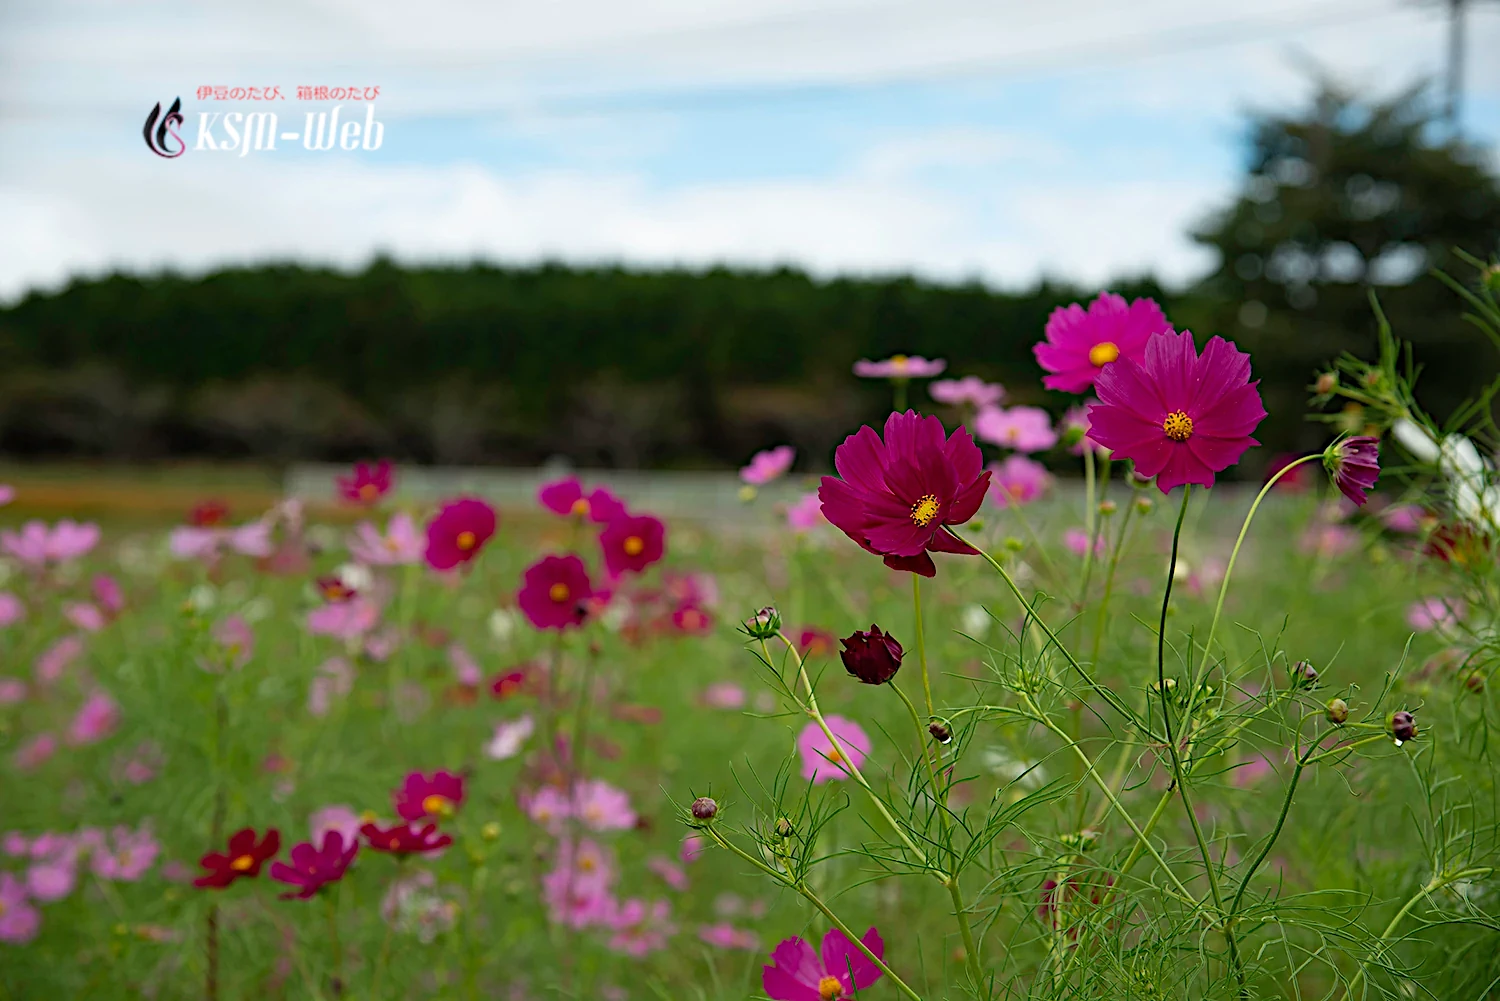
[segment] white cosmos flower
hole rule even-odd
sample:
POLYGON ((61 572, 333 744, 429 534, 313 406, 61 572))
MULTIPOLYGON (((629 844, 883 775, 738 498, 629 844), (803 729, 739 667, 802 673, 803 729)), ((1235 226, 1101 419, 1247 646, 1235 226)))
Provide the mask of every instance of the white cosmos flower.
POLYGON ((1439 448, 1437 443, 1428 431, 1420 425, 1408 418, 1398 418, 1391 428, 1392 435, 1403 448, 1420 461, 1428 463, 1436 462, 1439 455, 1439 448))
POLYGON ((525 715, 515 720, 502 722, 497 726, 493 737, 486 746, 486 755, 495 760, 502 760, 517 756, 525 742, 533 734, 535 727, 531 715, 525 715))

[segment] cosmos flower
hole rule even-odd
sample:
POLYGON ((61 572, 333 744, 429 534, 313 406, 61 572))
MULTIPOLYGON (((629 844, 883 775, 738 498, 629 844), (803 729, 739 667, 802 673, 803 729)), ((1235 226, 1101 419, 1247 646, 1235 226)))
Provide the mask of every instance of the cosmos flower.
POLYGON ((561 829, 562 822, 571 817, 573 810, 573 800, 563 791, 552 785, 544 785, 533 793, 523 793, 520 800, 522 809, 533 822, 555 833, 561 829))
POLYGON ((201 857, 199 864, 207 873, 192 881, 195 887, 223 889, 239 878, 253 878, 258 875, 263 864, 278 853, 280 846, 280 834, 275 828, 268 829, 263 838, 258 839, 253 828, 244 828, 233 834, 228 841, 227 853, 211 852, 201 857))
POLYGON ((356 464, 349 475, 335 477, 335 482, 339 496, 346 501, 363 505, 373 505, 390 492, 393 486, 393 470, 390 460, 381 460, 374 465, 362 462, 356 464))
POLYGON ((838 649, 838 638, 830 631, 813 626, 805 626, 795 634, 795 642, 799 655, 804 658, 830 655, 838 649))
POLYGON ((40 912, 30 903, 24 883, 9 872, 0 872, 0 941, 12 944, 25 944, 35 938, 40 928, 40 912))
POLYGON ((92 849, 91 871, 100 878, 126 882, 138 881, 151 868, 160 854, 161 846, 148 827, 144 825, 137 829, 121 826, 114 827, 106 840, 101 834, 99 844, 92 849))
POLYGON ((617 518, 625 516, 627 512, 625 505, 609 491, 601 487, 586 493, 577 477, 569 477, 565 479, 544 484, 539 490, 538 500, 541 505, 556 514, 587 518, 594 523, 607 524, 617 518))
POLYGON ((24 564, 34 569, 40 569, 49 564, 61 564, 85 555, 97 545, 101 534, 98 524, 74 522, 70 519, 62 519, 51 527, 39 520, 32 520, 25 523, 19 532, 0 531, 0 548, 24 564))
POLYGON ((588 602, 595 593, 586 568, 581 558, 574 554, 563 556, 546 556, 531 566, 523 573, 523 584, 517 595, 517 603, 532 625, 539 629, 563 629, 581 624, 588 614, 588 602))
POLYGON ((648 903, 635 897, 622 902, 609 917, 608 923, 614 931, 607 943, 610 949, 638 958, 666 948, 668 939, 678 931, 670 918, 670 903, 665 900, 656 900, 648 903))
MULTIPOLYGON (((772 1001, 834 1001, 853 998, 857 991, 866 990, 883 975, 880 970, 839 928, 829 929, 823 940, 820 954, 807 942, 797 936, 780 942, 771 955, 772 965, 763 967, 763 990, 772 1001)), ((884 943, 878 931, 872 926, 860 940, 870 953, 879 958, 884 959, 884 943)))
POLYGON ((465 790, 463 777, 440 769, 430 776, 419 772, 414 772, 407 775, 402 785, 393 795, 395 809, 398 815, 408 822, 414 822, 427 817, 451 817, 463 803, 465 790))
POLYGON ((970 435, 961 427, 945 439, 943 425, 935 416, 922 417, 910 410, 887 417, 883 437, 867 425, 846 439, 835 451, 835 465, 840 477, 823 477, 819 491, 824 516, 868 552, 882 556, 887 566, 931 577, 937 572, 928 551, 973 555, 978 551, 943 529, 965 523, 976 513, 988 489, 991 473, 982 470, 982 454, 970 435))
POLYGON ((754 486, 762 486, 784 476, 790 469, 794 461, 796 452, 792 445, 782 445, 774 448, 757 452, 746 466, 739 471, 740 478, 744 483, 754 486))
POLYGON ((1141 363, 1127 358, 1108 366, 1095 383, 1100 402, 1089 407, 1090 437, 1119 456, 1133 460, 1137 474, 1155 478, 1163 494, 1182 484, 1213 485, 1216 474, 1237 462, 1246 449, 1259 443, 1249 435, 1266 415, 1255 382, 1250 381, 1250 358, 1218 335, 1210 339, 1199 356, 1190 332, 1153 334, 1147 343, 1141 363))
POLYGON ((85 745, 98 742, 113 732, 119 721, 119 706, 106 691, 95 689, 88 697, 70 722, 67 733, 68 741, 76 745, 85 745))
POLYGON ((360 817, 351 807, 341 804, 332 804, 313 812, 309 819, 312 844, 322 844, 325 833, 336 831, 342 835, 345 844, 351 844, 357 840, 362 824, 360 817))
POLYGON ((853 370, 855 375, 862 378, 876 378, 896 380, 904 380, 914 378, 927 378, 939 375, 946 369, 946 360, 929 360, 922 357, 897 354, 879 362, 862 359, 854 363, 853 370))
POLYGON ((698 936, 701 941, 721 949, 754 951, 759 948, 759 937, 753 932, 736 928, 725 921, 711 925, 701 925, 698 929, 698 936))
POLYGON ((934 401, 953 406, 964 406, 975 410, 997 406, 1006 397, 1003 385, 988 383, 979 377, 970 375, 959 379, 937 380, 928 385, 928 393, 934 401))
POLYGON ((1086 392, 1108 365, 1119 359, 1141 360, 1150 335, 1173 331, 1158 304, 1149 299, 1137 299, 1128 304, 1119 295, 1103 292, 1085 309, 1077 303, 1055 309, 1048 319, 1044 341, 1035 345, 1033 351, 1040 366, 1049 373, 1042 381, 1046 388, 1075 393, 1086 392))
POLYGON ((361 522, 356 528, 348 543, 351 555, 359 562, 370 566, 391 565, 407 565, 421 562, 425 551, 426 541, 410 514, 398 512, 389 519, 384 535, 372 522, 361 522))
POLYGON ((491 695, 498 700, 505 700, 519 693, 523 688, 527 680, 527 674, 526 670, 518 668, 500 673, 493 678, 490 684, 491 695))
POLYGON ((1466 604, 1459 598, 1429 597, 1412 603, 1407 609, 1406 621, 1413 630, 1420 632, 1437 631, 1444 632, 1455 628, 1467 611, 1466 604))
POLYGON ((436 833, 436 825, 430 823, 419 829, 415 824, 399 824, 383 829, 372 823, 365 823, 359 830, 372 850, 401 856, 436 851, 453 844, 450 835, 436 833))
MULTIPOLYGON (((1064 531, 1063 538, 1065 547, 1074 554, 1081 557, 1087 555, 1090 543, 1090 537, 1088 532, 1082 529, 1071 528, 1064 531)), ((1102 533, 1094 540, 1094 550, 1096 556, 1103 556, 1106 551, 1106 541, 1102 533)))
POLYGON ((342 879, 357 853, 359 846, 357 839, 347 841, 339 830, 329 830, 324 834, 319 848, 308 842, 296 844, 290 851, 291 865, 278 861, 271 864, 270 875, 272 879, 298 888, 280 895, 281 899, 309 899, 325 886, 342 879))
POLYGON ((848 673, 865 684, 883 684, 895 676, 901 666, 904 653, 902 646, 893 636, 883 633, 877 625, 872 624, 868 631, 857 631, 841 641, 843 648, 840 652, 841 659, 848 673))
POLYGON ((845 761, 846 753, 853 768, 859 768, 869 753, 871 746, 870 740, 861 727, 853 721, 837 715, 826 715, 824 719, 829 729, 840 744, 843 753, 835 749, 816 722, 810 721, 799 734, 797 744, 802 766, 801 777, 817 785, 830 780, 841 780, 852 774, 845 761))
POLYGON ((461 498, 445 503, 427 527, 425 557, 429 565, 440 572, 450 570, 473 559, 496 531, 497 517, 495 509, 485 501, 475 498, 461 498))
POLYGON ((825 520, 822 513, 822 505, 817 492, 808 492, 787 507, 786 516, 788 528, 796 533, 804 533, 812 531, 825 520))
POLYGON ((676 632, 692 635, 704 635, 712 632, 714 623, 713 616, 706 611, 693 605, 684 605, 673 610, 670 617, 673 628, 676 632))
POLYGON ((23 619, 26 613, 25 606, 17 596, 10 592, 0 592, 0 628, 7 627, 23 619))
POLYGON ((619 517, 611 522, 600 535, 599 541, 603 550, 605 566, 611 578, 617 578, 627 571, 640 572, 663 557, 665 550, 665 527, 661 521, 649 515, 619 517))
POLYGON ((1036 407, 1018 406, 1003 410, 995 407, 981 409, 974 420, 974 434, 981 440, 1020 452, 1044 451, 1057 443, 1058 436, 1046 411, 1036 407))
POLYGON ((1013 505, 1024 505, 1036 499, 1051 485, 1052 478, 1044 465, 1023 455, 1012 454, 1001 462, 990 467, 993 474, 992 485, 989 495, 996 505, 1003 508, 1013 505))
POLYGON ((636 826, 637 815, 630 805, 628 794, 604 781, 595 779, 581 781, 576 784, 573 792, 571 814, 594 831, 627 830, 636 826))
POLYGON ((1371 436, 1354 436, 1338 440, 1324 455, 1325 467, 1340 491, 1357 506, 1363 506, 1367 499, 1367 492, 1373 488, 1380 472, 1379 459, 1379 439, 1371 436))
POLYGON ((532 717, 528 714, 513 720, 503 721, 497 725, 493 736, 485 747, 486 756, 494 760, 503 760, 514 757, 519 753, 526 740, 533 734, 535 727, 532 717))

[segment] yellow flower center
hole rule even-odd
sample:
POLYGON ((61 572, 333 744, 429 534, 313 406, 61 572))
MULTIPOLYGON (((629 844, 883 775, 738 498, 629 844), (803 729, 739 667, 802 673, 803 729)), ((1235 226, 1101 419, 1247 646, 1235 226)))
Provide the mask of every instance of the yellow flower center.
POLYGON ((835 976, 824 976, 819 980, 818 991, 821 1001, 833 1001, 843 996, 843 985, 835 976))
POLYGON ((586 516, 589 512, 589 502, 584 498, 581 497, 574 501, 571 507, 571 513, 578 516, 586 516))
POLYGON ((366 502, 370 502, 378 499, 379 493, 378 487, 372 483, 365 483, 359 487, 358 494, 360 499, 366 502))
POLYGON ((425 814, 432 815, 446 816, 452 813, 451 802, 447 798, 436 794, 430 794, 422 800, 422 807, 425 814))
POLYGON ((910 517, 914 524, 925 527, 936 517, 940 507, 938 499, 932 493, 923 496, 911 506, 910 517))
POLYGON ((639 536, 630 536, 625 539, 622 547, 625 553, 630 556, 637 556, 641 554, 644 549, 644 542, 639 536))
POLYGON ((844 759, 840 752, 835 748, 831 748, 824 752, 824 756, 829 762, 835 765, 841 764, 844 759))
POLYGON ((230 868, 239 872, 246 872, 254 866, 256 860, 250 855, 241 855, 232 860, 230 864, 230 868))
POLYGON ((1185 441, 1192 436, 1194 428, 1193 420, 1183 411, 1177 410, 1168 414, 1163 421, 1162 426, 1163 430, 1168 437, 1175 441, 1185 441))
POLYGON ((893 356, 889 359, 890 363, 898 370, 905 369, 909 361, 908 356, 899 354, 893 356))
POLYGON ((584 872, 588 872, 594 870, 597 864, 592 855, 581 855, 578 860, 577 864, 579 869, 584 872))
POLYGON ((1090 364, 1096 367, 1101 367, 1118 359, 1120 352, 1118 347, 1114 342, 1105 341, 1094 345, 1090 350, 1088 356, 1090 364))
POLYGON ((570 590, 565 583, 558 582, 551 585, 548 593, 550 598, 553 602, 560 603, 567 601, 570 595, 570 590))
POLYGON ((467 551, 473 549, 476 544, 477 539, 474 533, 465 529, 456 536, 455 543, 460 550, 467 551))

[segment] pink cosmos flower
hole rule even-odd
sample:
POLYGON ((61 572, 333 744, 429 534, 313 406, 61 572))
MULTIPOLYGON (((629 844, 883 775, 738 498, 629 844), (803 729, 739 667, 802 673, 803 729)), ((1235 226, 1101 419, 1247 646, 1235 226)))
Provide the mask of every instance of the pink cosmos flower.
POLYGON ((352 689, 354 678, 354 669, 343 657, 335 657, 321 663, 310 685, 307 707, 309 713, 316 717, 326 716, 331 709, 334 699, 348 694, 352 689))
POLYGON ((607 923, 616 906, 611 891, 616 875, 614 863, 609 853, 594 841, 584 838, 575 845, 569 838, 558 843, 554 867, 542 877, 542 890, 552 921, 576 928, 607 923))
POLYGON ((461 498, 445 503, 427 527, 427 542, 425 556, 429 565, 440 571, 450 570, 473 559, 493 535, 497 525, 496 509, 484 501, 476 498, 461 498))
POLYGON ((45 903, 61 900, 71 894, 76 885, 76 853, 70 853, 66 856, 34 864, 26 871, 26 891, 32 899, 45 903))
POLYGON ((100 537, 100 527, 93 523, 79 523, 69 519, 62 519, 50 528, 40 520, 28 521, 19 533, 8 531, 0 532, 0 546, 21 562, 33 568, 40 568, 49 563, 62 563, 85 555, 97 545, 100 537))
POLYGON ((25 835, 20 832, 10 831, 0 837, 0 849, 7 855, 13 857, 25 857, 29 852, 29 841, 25 835))
POLYGON ((606 524, 627 514, 625 504, 609 491, 601 487, 586 493, 577 477, 568 477, 562 480, 546 483, 539 489, 538 500, 541 505, 559 515, 586 517, 596 524, 606 524))
POLYGON ((1358 531, 1346 525, 1331 523, 1323 523, 1309 526, 1299 539, 1300 548, 1306 553, 1327 559, 1342 555, 1355 547, 1361 538, 1358 531))
POLYGON ((11 503, 14 499, 15 495, 15 491, 14 487, 8 484, 0 484, 0 506, 5 506, 11 503))
POLYGON ((123 590, 115 579, 109 575, 101 574, 95 576, 91 583, 91 591, 95 602, 108 616, 113 617, 123 611, 125 602, 123 590))
POLYGON ((359 844, 357 840, 346 840, 339 830, 330 830, 324 834, 318 848, 312 843, 298 843, 290 849, 291 865, 278 861, 272 863, 270 873, 271 879, 296 887, 294 891, 279 895, 281 899, 309 899, 325 886, 342 879, 358 852, 359 844))
POLYGON ((632 898, 623 902, 610 917, 609 923, 614 931, 607 944, 610 949, 638 958, 666 948, 668 939, 677 933, 677 928, 670 920, 670 904, 664 900, 656 900, 648 904, 641 900, 632 898))
POLYGON ((1407 608, 1406 621, 1412 629, 1419 632, 1438 631, 1447 631, 1455 628, 1466 613, 1466 604, 1458 598, 1429 597, 1413 603, 1407 608))
POLYGON ((159 745, 152 741, 148 740, 139 743, 131 750, 122 755, 117 755, 117 764, 116 771, 120 778, 133 785, 142 785, 152 780, 164 761, 164 755, 159 745))
POLYGON ((582 624, 588 613, 588 603, 595 593, 586 567, 581 558, 574 554, 563 556, 546 556, 524 571, 523 585, 517 595, 517 604, 535 628, 560 630, 582 624))
POLYGON ((357 841, 362 823, 360 816, 349 805, 333 804, 313 812, 309 819, 312 844, 322 844, 326 833, 333 831, 337 832, 342 836, 346 844, 351 844, 357 841))
POLYGON ((1378 515, 1386 527, 1393 531, 1408 534, 1416 534, 1422 531, 1424 522, 1429 517, 1419 505, 1411 504, 1398 504, 1386 508, 1378 515))
POLYGON ((491 740, 485 746, 485 755, 493 760, 505 760, 516 756, 535 730, 535 723, 529 713, 514 720, 503 721, 497 725, 491 740))
POLYGON ((128 827, 118 826, 113 829, 107 843, 102 843, 94 849, 91 865, 92 871, 101 878, 118 881, 133 882, 142 878, 158 858, 162 848, 147 825, 134 830, 128 827))
POLYGON ((898 354, 878 362, 864 359, 855 362, 853 369, 855 375, 862 378, 879 378, 895 380, 902 380, 914 378, 928 378, 939 375, 946 369, 946 360, 929 360, 919 356, 909 356, 898 354))
POLYGON ((737 710, 744 707, 746 699, 746 694, 743 687, 733 682, 715 682, 707 687, 703 694, 703 703, 711 708, 727 710, 737 710))
POLYGON ((646 866, 672 889, 678 892, 684 892, 688 889, 690 884, 685 869, 680 865, 660 855, 647 858, 646 866))
POLYGON ((25 617, 25 606, 15 595, 9 592, 0 592, 0 628, 7 627, 19 621, 25 617))
POLYGON ((1097 454, 1103 450, 1089 437, 1090 424, 1087 414, 1088 406, 1097 400, 1086 400, 1083 405, 1076 405, 1068 408, 1058 426, 1061 438, 1072 455, 1081 456, 1087 451, 1097 454))
POLYGON ((1121 457, 1133 460, 1137 474, 1156 477, 1163 494, 1184 483, 1212 487, 1216 474, 1237 462, 1245 450, 1259 443, 1249 435, 1266 415, 1255 382, 1250 381, 1250 358, 1218 335, 1210 339, 1199 356, 1190 332, 1152 334, 1139 364, 1127 357, 1107 367, 1094 383, 1100 402, 1089 407, 1090 437, 1121 457))
POLYGON ((688 834, 684 838, 679 851, 679 857, 682 863, 686 865, 695 861, 706 852, 710 844, 708 840, 700 835, 694 834, 688 834))
POLYGON ((804 533, 812 531, 825 520, 822 511, 822 504, 817 492, 809 492, 787 507, 786 515, 788 527, 795 533, 804 533))
POLYGON ((753 951, 759 949, 759 937, 753 932, 737 928, 726 922, 716 924, 699 926, 698 935, 700 940, 710 945, 721 949, 753 951))
POLYGON ((103 612, 93 604, 84 602, 72 602, 64 605, 63 610, 64 617, 76 627, 87 632, 96 632, 102 630, 107 623, 103 612))
POLYGON ((993 474, 992 485, 988 495, 998 507, 1027 504, 1036 499, 1051 486, 1052 477, 1041 463, 1019 454, 1012 454, 1000 463, 989 467, 993 474))
POLYGON ((719 591, 717 583, 712 574, 701 572, 681 573, 665 570, 662 575, 662 589, 664 594, 680 605, 690 605, 707 609, 717 608, 719 602, 719 591))
POLYGON ((796 450, 792 445, 782 445, 774 448, 757 452, 746 466, 739 471, 740 478, 744 483, 754 486, 761 486, 780 478, 790 470, 795 458, 796 450))
POLYGON ((408 773, 401 787, 393 795, 396 812, 406 821, 415 822, 425 817, 440 818, 452 816, 463 803, 465 794, 463 777, 440 769, 429 776, 419 772, 408 773))
POLYGON ((521 807, 532 821, 554 833, 561 830, 563 822, 572 816, 573 804, 569 796, 563 791, 552 785, 544 785, 533 793, 523 793, 521 797, 521 807))
POLYGON ((837 715, 826 715, 825 722, 843 750, 836 749, 816 722, 809 722, 798 735, 797 744, 802 763, 801 776, 815 784, 847 778, 851 773, 845 762, 845 755, 853 768, 860 768, 871 748, 870 740, 861 727, 853 721, 837 715))
POLYGON ((823 477, 819 491, 824 516, 868 552, 882 556, 887 566, 931 577, 937 572, 929 551, 974 555, 979 551, 945 531, 946 526, 964 524, 976 513, 988 489, 991 473, 982 470, 983 458, 972 437, 961 427, 945 439, 943 425, 935 416, 922 417, 910 410, 887 417, 883 438, 867 425, 846 439, 835 451, 835 466, 841 478, 823 477))
POLYGON ((59 679, 67 668, 84 650, 84 642, 82 637, 76 634, 64 637, 42 652, 34 663, 34 674, 38 681, 44 684, 49 684, 59 679))
POLYGON ((212 631, 212 638, 222 654, 224 662, 229 666, 236 669, 241 668, 252 659, 255 645, 253 629, 245 619, 238 615, 230 615, 216 624, 212 631))
POLYGON ((1171 333, 1173 329, 1157 303, 1149 299, 1137 299, 1128 304, 1118 295, 1103 291, 1088 307, 1087 312, 1077 303, 1055 309, 1047 321, 1044 341, 1035 345, 1033 350, 1039 365, 1049 373, 1043 380, 1044 387, 1073 393, 1083 393, 1110 364, 1121 358, 1139 362, 1151 335, 1161 332, 1171 333))
POLYGON ((337 491, 342 500, 363 505, 373 505, 390 492, 393 486, 393 470, 390 460, 381 460, 374 464, 362 462, 356 464, 349 475, 334 477, 337 491))
POLYGON ((30 904, 24 884, 9 872, 0 872, 0 941, 12 944, 25 944, 36 937, 40 926, 40 912, 30 904))
POLYGON ((20 745, 16 751, 13 759, 16 768, 21 771, 31 771, 39 767, 52 757, 58 746, 57 738, 52 733, 44 732, 35 735, 20 745))
POLYGON ((1005 390, 1002 385, 988 383, 979 377, 970 375, 959 379, 952 379, 933 381, 928 387, 928 392, 932 399, 938 402, 954 406, 963 406, 978 410, 983 408, 997 406, 1005 396, 1005 390))
POLYGON ((84 745, 98 742, 113 732, 119 722, 119 709, 117 704, 107 692, 96 690, 90 694, 69 725, 67 733, 69 742, 76 745, 84 745))
POLYGON ((453 669, 458 683, 466 687, 477 688, 483 680, 483 672, 479 664, 463 645, 455 643, 448 647, 447 654, 450 665, 453 669))
POLYGON ((378 625, 381 610, 379 604, 369 598, 357 597, 350 600, 328 602, 310 611, 307 616, 307 629, 314 635, 325 635, 347 641, 356 639, 370 632, 378 625))
MULTIPOLYGON (((882 974, 878 967, 842 932, 834 928, 824 936, 820 956, 806 940, 796 937, 783 940, 772 953, 772 965, 763 967, 763 989, 772 1001, 828 1001, 854 997, 856 992, 868 989, 882 974)), ((883 939, 872 926, 860 940, 874 956, 884 959, 883 939)))
MULTIPOLYGON (((1071 528, 1064 531, 1063 539, 1065 547, 1075 555, 1082 557, 1088 553, 1090 538, 1089 533, 1081 529, 1071 528)), ((1095 541, 1095 556, 1101 556, 1106 553, 1106 544, 1102 533, 1095 541)))
POLYGON ((991 406, 978 412, 974 422, 975 435, 981 440, 1021 452, 1036 452, 1051 448, 1057 441, 1057 434, 1046 411, 1036 407, 1017 406, 1004 410, 991 406))
POLYGON ((605 565, 610 578, 617 578, 627 572, 642 572, 665 555, 665 527, 661 521, 649 515, 617 517, 600 534, 599 541, 603 551, 605 565))
POLYGON ((370 566, 389 565, 409 565, 421 562, 426 548, 426 541, 412 517, 403 511, 389 518, 384 535, 372 522, 361 522, 355 529, 348 543, 351 555, 359 562, 370 566))
POLYGON ((27 696, 27 686, 21 679, 10 677, 0 677, 0 706, 16 704, 25 700, 27 696))
POLYGON ((635 827, 637 816, 630 805, 628 794, 604 781, 595 779, 582 781, 576 784, 573 796, 572 815, 594 831, 625 830, 635 827))

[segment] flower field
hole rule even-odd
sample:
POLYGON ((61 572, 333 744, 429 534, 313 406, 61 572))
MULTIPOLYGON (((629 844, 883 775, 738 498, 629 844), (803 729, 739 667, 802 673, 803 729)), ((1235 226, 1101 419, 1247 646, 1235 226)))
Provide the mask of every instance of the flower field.
POLYGON ((499 508, 479 495, 410 504, 390 463, 361 463, 327 486, 346 514, 323 520, 294 499, 247 511, 205 498, 173 525, 3 518, 0 605, 0 988, 8 998, 775 998, 1484 998, 1499 980, 1496 809, 1492 741, 1497 483, 1491 422, 1460 427, 1422 414, 1391 333, 1377 362, 1344 359, 1316 380, 1314 404, 1338 403, 1325 452, 1284 458, 1268 483, 1225 483, 1265 415, 1251 358, 1226 341, 1175 331, 1154 303, 1106 297, 1058 311, 1038 339, 1039 378, 1079 399, 1065 416, 1007 403, 1004 389, 919 357, 859 361, 855 376, 890 382, 893 410, 884 425, 857 428, 831 458, 770 445, 740 471, 746 516, 775 527, 729 534, 696 519, 662 519, 598 475, 558 478, 524 508, 499 508))

